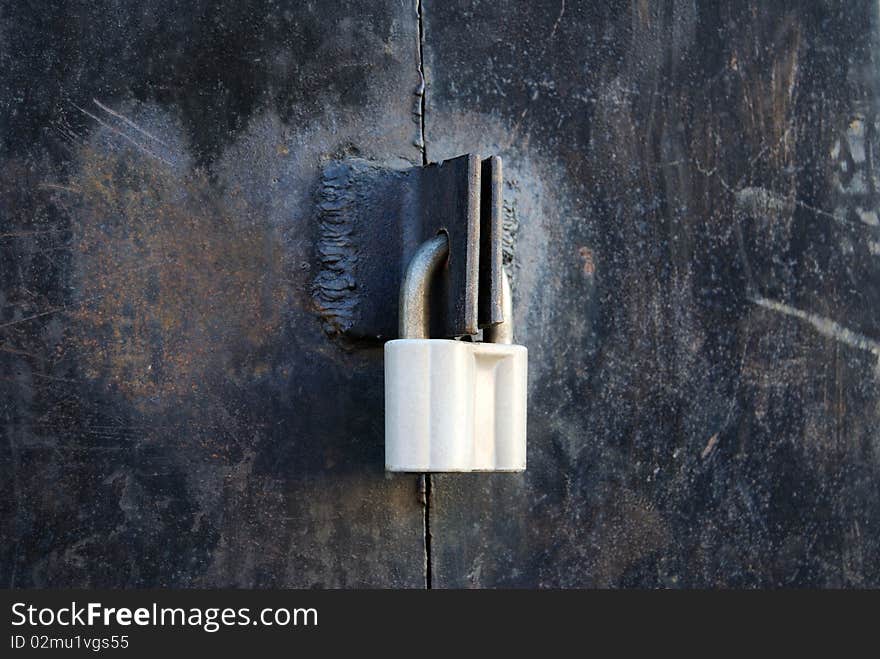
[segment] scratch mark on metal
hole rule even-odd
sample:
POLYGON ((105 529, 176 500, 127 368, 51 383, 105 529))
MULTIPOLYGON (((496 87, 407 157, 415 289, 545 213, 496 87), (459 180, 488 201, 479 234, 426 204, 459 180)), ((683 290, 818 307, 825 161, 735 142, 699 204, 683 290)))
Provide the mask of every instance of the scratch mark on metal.
POLYGON ((857 348, 870 352, 878 360, 877 371, 880 375, 880 343, 861 334, 853 331, 828 318, 799 309, 786 304, 759 296, 754 296, 749 300, 760 306, 801 320, 810 324, 816 331, 825 336, 857 348))
POLYGON ((130 143, 145 154, 170 166, 173 166, 173 163, 155 153, 133 138, 119 130, 90 112, 78 106, 74 105, 75 108, 112 132, 130 143))
POLYGON ((764 214, 781 213, 791 213, 795 207, 799 207, 821 216, 831 219, 835 219, 834 214, 794 198, 790 198, 761 187, 745 187, 731 192, 733 192, 737 205, 745 210, 764 214))
POLYGON ((739 208, 748 212, 791 212, 795 206, 830 219, 836 219, 835 215, 831 212, 808 204, 797 198, 790 198, 766 188, 751 186, 730 185, 718 172, 716 167, 708 169, 697 159, 692 161, 695 168, 698 172, 707 178, 715 177, 724 189, 733 195, 736 203, 739 208))
POLYGON ((64 191, 69 192, 80 194, 81 190, 75 186, 71 186, 53 183, 44 182, 37 185, 38 189, 43 189, 64 191))
POLYGON ((41 317, 67 310, 67 307, 62 306, 45 311, 37 314, 0 324, 0 329, 4 329, 22 323, 37 319, 41 317))
POLYGON ((9 232, 0 234, 0 239, 12 238, 27 237, 38 235, 43 235, 66 232, 70 230, 66 228, 55 228, 57 229, 37 230, 29 230, 9 232))
POLYGON ((124 123, 148 138, 153 140, 166 147, 171 148, 168 144, 159 138, 150 133, 128 118, 106 106, 96 99, 93 98, 93 103, 99 108, 103 110, 112 116, 117 118, 124 123))
POLYGON ((553 26, 547 41, 553 39, 565 13, 565 0, 561 0, 561 8, 553 26))

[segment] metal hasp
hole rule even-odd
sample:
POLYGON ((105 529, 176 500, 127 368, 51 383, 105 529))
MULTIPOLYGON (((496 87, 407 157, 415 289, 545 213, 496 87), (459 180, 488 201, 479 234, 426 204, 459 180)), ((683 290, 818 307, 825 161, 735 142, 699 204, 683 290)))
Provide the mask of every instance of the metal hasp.
POLYGON ((426 334, 440 339, 473 335, 504 320, 502 297, 502 159, 468 154, 435 164, 401 170, 385 169, 358 157, 333 161, 324 168, 318 199, 319 226, 318 253, 320 264, 312 295, 328 333, 355 341, 392 339, 399 336, 400 310, 398 293, 402 288, 404 273, 422 244, 444 234, 447 255, 429 284, 433 308, 426 334))

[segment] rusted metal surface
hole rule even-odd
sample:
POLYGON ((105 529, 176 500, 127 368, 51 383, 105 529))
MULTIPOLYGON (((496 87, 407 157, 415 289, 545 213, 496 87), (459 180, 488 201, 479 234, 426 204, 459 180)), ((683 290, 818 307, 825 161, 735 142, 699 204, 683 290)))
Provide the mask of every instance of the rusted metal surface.
POLYGON ((0 580, 6 586, 424 586, 424 514, 413 479, 383 474, 381 351, 346 352, 327 340, 312 301, 318 211, 313 197, 325 161, 353 153, 392 170, 422 163, 416 7, 400 2, 350 2, 340 7, 284 2, 186 3, 150 2, 132 5, 97 1, 88 3, 3 3, 0 46, 0 123, 3 141, 0 165, 0 580))
POLYGON ((513 2, 175 3, 3 3, 0 32, 0 581, 9 586, 829 586, 880 585, 879 406, 880 205, 878 198, 877 6, 868 0, 815 2, 513 2), (503 226, 501 260, 512 278, 517 337, 530 351, 529 467, 525 474, 433 476, 427 481, 383 474, 381 350, 334 341, 325 332, 329 309, 315 304, 315 283, 327 260, 319 248, 326 212, 319 197, 331 163, 354 163, 390 173, 477 151, 504 158, 503 195, 481 194, 503 226))
POLYGON ((530 350, 529 467, 522 476, 432 476, 430 516, 433 586, 875 586, 880 584, 880 472, 879 457, 880 263, 876 158, 878 143, 877 7, 873 2, 443 2, 424 0, 427 154, 434 161, 466 148, 500 154, 505 164, 505 224, 518 230, 504 251, 511 257, 518 339, 530 350))

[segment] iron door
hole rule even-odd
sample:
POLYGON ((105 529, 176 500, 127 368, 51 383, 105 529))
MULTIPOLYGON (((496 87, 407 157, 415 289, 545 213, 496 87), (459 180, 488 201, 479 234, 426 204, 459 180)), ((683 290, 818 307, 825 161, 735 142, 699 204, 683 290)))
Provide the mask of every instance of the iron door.
POLYGON ((878 146, 877 7, 871 2, 534 2, 391 0, 324 3, 267 0, 121 3, 2 2, 0 66, 0 421, 0 572, 6 587, 262 587, 877 586, 879 581, 880 493, 878 489, 880 240, 874 146, 878 146), (500 155, 504 162, 504 261, 512 281, 518 342, 530 348, 528 468, 524 474, 390 475, 383 471, 382 344, 342 341, 328 330, 315 280, 320 266, 318 192, 326 163, 352 157, 395 171, 466 154, 500 155))

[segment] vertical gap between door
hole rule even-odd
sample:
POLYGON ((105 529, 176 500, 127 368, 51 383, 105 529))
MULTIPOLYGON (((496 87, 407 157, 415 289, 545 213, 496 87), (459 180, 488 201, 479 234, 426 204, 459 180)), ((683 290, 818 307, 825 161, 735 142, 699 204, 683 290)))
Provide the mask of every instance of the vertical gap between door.
MULTIPOLYGON (((425 34, 424 29, 422 0, 416 0, 416 5, 418 21, 418 48, 420 84, 420 96, 419 121, 422 162, 423 166, 428 165, 426 137, 426 101, 427 85, 424 62, 424 40, 425 34)), ((430 516, 432 500, 432 481, 430 473, 421 475, 424 482, 424 518, 423 522, 424 530, 425 564, 425 589, 432 589, 431 520, 430 516)))
POLYGON ((425 589, 432 589, 432 548, 431 541, 432 539, 430 521, 431 523, 430 515, 432 499, 432 479, 431 474, 425 474, 425 503, 424 507, 425 555, 426 559, 425 562, 426 566, 425 573, 425 589))
POLYGON ((420 137, 422 157, 422 165, 428 165, 425 124, 426 126, 426 99, 427 85, 424 62, 424 39, 425 35, 424 30, 422 0, 416 0, 416 5, 418 21, 418 50, 420 82, 420 137))

